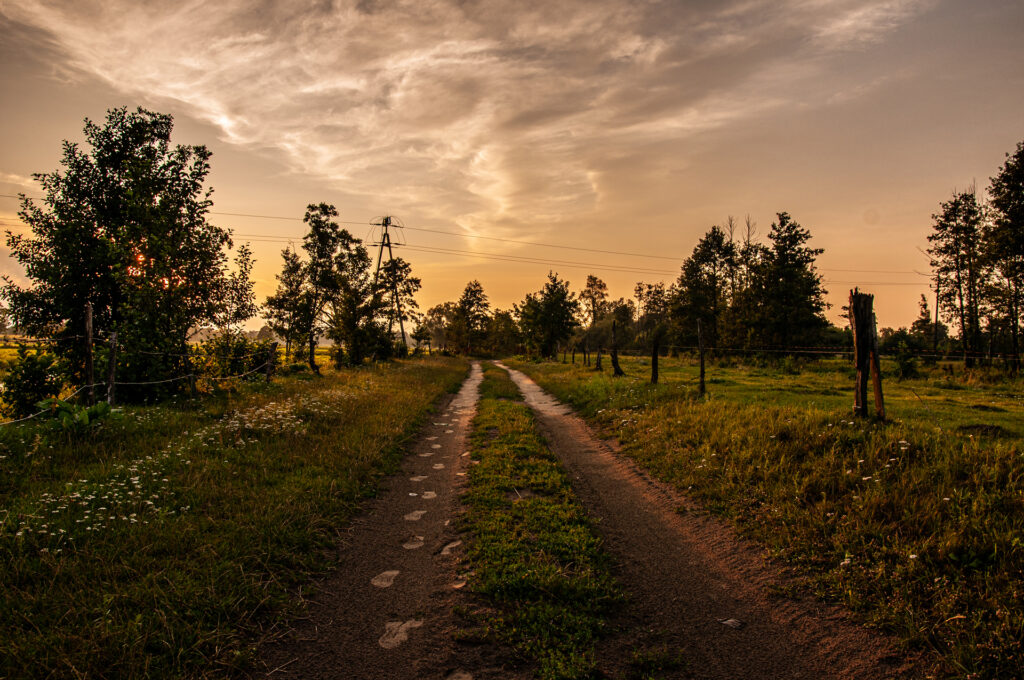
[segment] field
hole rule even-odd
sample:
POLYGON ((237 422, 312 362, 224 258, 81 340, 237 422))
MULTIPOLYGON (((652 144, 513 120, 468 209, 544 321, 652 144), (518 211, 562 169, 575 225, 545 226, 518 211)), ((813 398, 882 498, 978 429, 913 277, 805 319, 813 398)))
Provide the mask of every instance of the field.
POLYGON ((222 674, 247 667, 255 642, 275 636, 300 601, 294 590, 328 567, 339 529, 363 498, 374 493, 382 476, 396 470, 402 449, 439 396, 456 388, 465 374, 467 362, 451 359, 427 359, 356 370, 326 371, 321 379, 306 374, 244 385, 239 391, 153 407, 129 407, 85 433, 72 435, 39 420, 0 429, 0 617, 5 623, 0 642, 0 676, 169 677, 222 674))
POLYGON ((849 606, 864 622, 900 636, 908 648, 935 652, 949 676, 1016 678, 1021 665, 1020 646, 1024 629, 1024 465, 1021 442, 1024 419, 1024 389, 1021 382, 989 381, 940 368, 920 379, 885 382, 888 423, 851 419, 852 373, 842 362, 782 362, 775 366, 708 365, 706 399, 696 398, 696 365, 688 358, 662 360, 660 386, 649 385, 649 359, 623 358, 626 379, 568 364, 513 362, 559 398, 573 405, 607 436, 619 438, 628 457, 730 521, 803 576, 796 590, 810 590, 825 599, 849 606))

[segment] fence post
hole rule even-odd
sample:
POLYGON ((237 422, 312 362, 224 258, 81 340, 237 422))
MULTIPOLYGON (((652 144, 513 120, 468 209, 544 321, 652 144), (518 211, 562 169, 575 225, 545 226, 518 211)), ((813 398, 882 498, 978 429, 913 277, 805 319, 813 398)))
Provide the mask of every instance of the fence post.
POLYGON ((266 381, 269 385, 271 381, 274 363, 278 347, 278 343, 271 343, 268 354, 266 365, 266 381))
POLYGON ((871 318, 871 350, 870 354, 871 364, 871 369, 876 417, 882 421, 886 418, 884 405, 878 345, 876 318, 872 309, 871 318))
POLYGON ((659 374, 659 364, 658 366, 661 335, 656 329, 653 336, 652 343, 651 372, 651 384, 658 384, 659 374))
POLYGON ((87 384, 87 402, 91 407, 95 402, 95 397, 94 386, 95 382, 93 352, 93 307, 91 302, 87 302, 85 306, 85 364, 87 384))
POLYGON ((856 372, 854 414, 863 417, 867 417, 867 387, 869 375, 873 385, 876 417, 884 419, 885 415, 877 341, 876 323, 873 311, 873 295, 861 293, 856 287, 850 292, 849 315, 853 335, 856 372))
POLYGON ((117 331, 112 331, 110 337, 110 346, 108 359, 107 376, 107 402, 112 408, 115 403, 115 389, 116 367, 117 341, 117 331))
POLYGON ((701 321, 698 317, 697 322, 699 359, 699 396, 703 397, 705 394, 705 350, 703 330, 701 321))

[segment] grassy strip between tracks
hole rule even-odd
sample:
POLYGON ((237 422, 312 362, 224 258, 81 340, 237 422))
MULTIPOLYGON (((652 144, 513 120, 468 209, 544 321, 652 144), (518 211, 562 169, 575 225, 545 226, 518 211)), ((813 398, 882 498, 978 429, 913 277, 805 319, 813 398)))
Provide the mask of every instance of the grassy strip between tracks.
MULTIPOLYGON (((754 403, 716 393, 714 384, 706 401, 697 399, 693 386, 677 382, 651 385, 642 377, 613 378, 568 364, 511 362, 564 402, 570 403, 607 435, 618 437, 630 458, 702 503, 711 511, 732 519, 742 531, 806 574, 808 584, 820 597, 849 606, 869 623, 899 636, 911 649, 934 649, 942 659, 938 672, 952 677, 1017 678, 1024 663, 1021 644, 1024 634, 1024 463, 1019 441, 957 434, 922 420, 884 423, 852 420, 846 410, 754 403)), ((772 390, 772 376, 766 376, 762 390, 772 390)))
POLYGON ((440 395, 457 388, 467 369, 464 360, 428 359, 275 380, 273 384, 244 385, 238 392, 185 403, 125 409, 122 419, 110 420, 75 440, 36 421, 0 430, 0 677, 140 677, 221 676, 246 669, 256 643, 296 611, 292 590, 328 566, 339 527, 354 512, 360 499, 374 493, 381 476, 398 468, 402 448, 440 395))
POLYGON ((580 504, 574 497, 566 473, 536 431, 532 413, 518 400, 519 392, 504 371, 487 364, 478 412, 473 424, 471 451, 475 462, 469 472, 469 488, 462 501, 467 505, 466 527, 470 533, 468 556, 474 574, 469 586, 490 605, 476 619, 477 628, 464 634, 509 645, 523 658, 536 664, 537 678, 591 678, 595 670, 595 644, 607 631, 609 617, 621 601, 620 591, 610 574, 609 561, 580 504))

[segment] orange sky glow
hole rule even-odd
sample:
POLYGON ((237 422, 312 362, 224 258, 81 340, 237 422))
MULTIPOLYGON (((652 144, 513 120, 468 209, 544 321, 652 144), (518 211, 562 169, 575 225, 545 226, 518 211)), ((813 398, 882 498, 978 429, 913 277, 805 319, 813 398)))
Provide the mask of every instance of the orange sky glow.
MULTIPOLYGON (((236 242, 251 242, 257 261, 254 273, 260 301, 273 291, 282 248, 301 239, 305 204, 333 202, 353 235, 371 238, 371 220, 393 214, 405 224, 400 252, 422 279, 421 309, 458 296, 468 280, 479 279, 495 307, 508 309, 555 271, 579 289, 590 272, 607 281, 612 297, 631 297, 635 282, 672 281, 696 242, 711 225, 751 217, 763 239, 777 211, 786 211, 811 231, 835 320, 851 286, 875 293, 880 326, 909 325, 928 286, 927 235, 940 202, 975 182, 981 191, 1024 133, 1024 3, 1008 0, 845 0, 624 2, 608 0, 506 3, 490 1, 297 1, 140 3, 123 0, 0 0, 0 92, 0 195, 41 194, 30 174, 58 169, 61 139, 80 140, 83 117, 101 121, 109 107, 142 106, 175 116, 175 142, 207 145, 213 152, 214 223, 234 229, 236 242)), ((0 196, 0 227, 17 230, 17 200, 0 196)), ((19 278, 17 264, 4 256, 0 272, 19 278)))

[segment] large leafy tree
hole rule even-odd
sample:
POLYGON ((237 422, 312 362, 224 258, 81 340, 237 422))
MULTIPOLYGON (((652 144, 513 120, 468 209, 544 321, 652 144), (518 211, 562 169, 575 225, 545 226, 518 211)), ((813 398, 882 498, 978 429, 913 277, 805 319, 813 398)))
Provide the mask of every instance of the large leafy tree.
MULTIPOLYGON (((253 311, 249 273, 252 258, 244 252, 239 264, 245 270, 231 277, 227 253, 232 244, 229 232, 206 221, 212 189, 204 188, 211 154, 204 146, 171 145, 172 117, 140 108, 132 112, 122 108, 109 110, 104 125, 85 120, 85 147, 65 140, 60 170, 35 175, 45 195, 40 204, 23 196, 20 217, 31 227, 31 235, 7 235, 12 256, 23 266, 31 285, 23 287, 7 277, 1 291, 17 324, 28 332, 56 337, 58 351, 80 370, 86 303, 92 304, 94 327, 100 337, 116 329, 122 342, 133 350, 156 350, 151 356, 178 357, 185 354, 190 332, 201 326, 223 322, 237 323, 253 311)), ((166 364, 179 359, 135 360, 136 377, 150 377, 174 368, 166 364)))
POLYGON ((479 281, 473 280, 468 283, 456 304, 456 319, 452 329, 458 340, 458 344, 463 353, 470 354, 485 339, 490 310, 490 303, 479 281))
POLYGON ((827 309, 821 277, 815 269, 815 258, 823 253, 823 249, 806 246, 811 237, 810 232, 792 219, 787 212, 777 213, 778 222, 772 224, 768 237, 771 244, 764 252, 763 260, 755 267, 750 288, 759 299, 760 304, 755 307, 752 321, 759 334, 758 340, 765 345, 788 349, 798 345, 815 343, 828 325, 823 313, 827 309))
POLYGON ((305 281, 305 272, 302 260, 292 248, 288 247, 281 253, 285 263, 281 272, 277 275, 278 289, 265 301, 266 319, 271 331, 285 341, 286 356, 291 356, 292 349, 301 347, 305 342, 301 321, 309 315, 304 308, 307 299, 303 292, 305 281))
POLYGON ((964 355, 965 365, 973 366, 975 357, 981 348, 981 321, 983 306, 983 289, 987 276, 983 254, 983 211, 973 190, 955 193, 949 201, 942 203, 940 212, 934 215, 933 233, 927 237, 931 244, 929 249, 935 280, 939 290, 939 307, 943 316, 956 320, 964 355))
POLYGON ((987 235, 988 255, 995 275, 993 296, 1010 330, 1014 371, 1020 371, 1020 349, 1021 307, 1024 296, 1024 142, 1020 142, 1013 154, 1007 154, 1006 160, 996 176, 990 179, 989 195, 992 211, 991 226, 987 235))
MULTIPOLYGON (((402 258, 398 257, 389 260, 380 267, 378 285, 378 294, 382 299, 381 307, 389 336, 394 332, 394 326, 399 322, 405 324, 418 321, 420 316, 415 295, 421 288, 421 279, 412 275, 411 265, 402 258)), ((406 344, 406 338, 402 337, 402 343, 406 344)))
POLYGON ((572 336, 580 306, 574 294, 570 292, 568 281, 560 280, 555 273, 549 273, 548 280, 539 292, 528 294, 520 305, 515 308, 522 334, 529 345, 543 357, 554 357, 560 344, 565 342, 572 336))
POLYGON ((721 321, 729 303, 733 269, 737 253, 734 244, 720 227, 713 226, 697 244, 689 258, 683 263, 682 270, 674 288, 672 298, 672 309, 680 341, 689 344, 697 337, 697 321, 701 322, 706 342, 713 346, 718 344, 721 321))
POLYGON ((584 288, 579 297, 581 310, 585 315, 585 322, 588 327, 592 327, 604 315, 607 310, 608 288, 604 281, 593 275, 588 275, 584 288))
POLYGON ((336 362, 351 365, 360 365, 370 354, 378 354, 385 348, 390 355, 390 337, 385 334, 383 324, 378 318, 383 300, 374 286, 371 259, 360 239, 354 237, 346 230, 340 230, 333 261, 334 265, 333 279, 335 293, 328 302, 328 335, 345 353, 335 353, 336 362))

